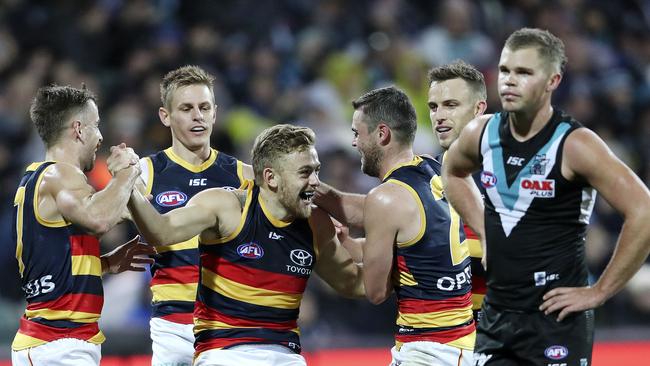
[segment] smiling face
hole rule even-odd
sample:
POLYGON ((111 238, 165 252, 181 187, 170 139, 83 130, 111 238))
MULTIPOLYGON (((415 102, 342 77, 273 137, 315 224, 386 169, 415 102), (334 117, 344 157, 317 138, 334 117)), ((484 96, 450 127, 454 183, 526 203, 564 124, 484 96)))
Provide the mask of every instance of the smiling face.
POLYGON ((81 124, 81 125, 84 148, 84 152, 81 157, 80 165, 81 169, 85 172, 92 170, 96 159, 96 152, 100 146, 103 139, 102 135, 99 129, 99 118, 98 109, 95 102, 93 100, 89 100, 85 108, 78 114, 81 124))
POLYGON ((447 150, 453 141, 455 141, 466 124, 478 115, 479 111, 478 105, 479 101, 478 98, 472 87, 464 80, 460 78, 456 78, 442 81, 433 81, 430 86, 428 94, 428 100, 429 112, 432 125, 433 131, 437 138, 442 149, 447 150))
POLYGON ((510 112, 525 112, 539 109, 547 100, 550 100, 550 93, 555 88, 548 85, 553 74, 552 68, 546 64, 536 47, 528 47, 515 50, 505 47, 502 52, 499 63, 498 90, 503 110, 510 112))
POLYGON ((279 178, 277 190, 280 203, 287 211, 289 215, 297 219, 306 219, 311 215, 312 201, 316 188, 321 184, 318 175, 320 171, 320 162, 315 147, 313 147, 299 151, 295 151, 285 155, 277 161, 277 168, 274 169, 279 178))
POLYGON ((203 84, 194 84, 186 86, 180 87, 173 92, 170 104, 170 111, 161 106, 159 112, 161 120, 165 126, 170 127, 174 146, 179 143, 190 151, 195 151, 204 148, 209 148, 210 142, 210 137, 216 117, 214 98, 209 87, 203 84))
POLYGON ((361 168, 363 173, 373 177, 379 177, 383 154, 377 142, 376 129, 372 132, 368 131, 368 124, 364 122, 367 117, 364 112, 360 110, 356 110, 353 115, 352 122, 353 139, 352 144, 353 147, 357 148, 361 156, 361 168))

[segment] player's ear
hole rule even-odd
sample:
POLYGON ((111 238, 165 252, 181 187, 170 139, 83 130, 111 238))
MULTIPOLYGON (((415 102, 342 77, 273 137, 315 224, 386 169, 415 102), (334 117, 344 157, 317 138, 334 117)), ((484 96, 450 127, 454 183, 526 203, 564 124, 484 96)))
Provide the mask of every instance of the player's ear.
POLYGON ((264 182, 270 189, 274 190, 278 188, 281 179, 277 173, 274 169, 270 167, 266 167, 263 171, 263 176, 264 182))
POLYGON ((484 100, 480 100, 476 102, 474 112, 474 116, 477 117, 483 115, 487 108, 487 102, 484 100))
POLYGON ((78 139, 83 142, 82 129, 83 131, 83 129, 81 121, 77 120, 74 120, 72 123, 73 134, 75 139, 78 139))
POLYGON ((380 145, 387 145, 390 141, 392 136, 392 132, 390 128, 387 124, 383 123, 379 123, 377 126, 378 136, 378 141, 380 145))
POLYGON ((161 121, 164 126, 169 127, 170 125, 170 120, 169 122, 170 117, 170 113, 163 107, 160 107, 158 113, 161 121))

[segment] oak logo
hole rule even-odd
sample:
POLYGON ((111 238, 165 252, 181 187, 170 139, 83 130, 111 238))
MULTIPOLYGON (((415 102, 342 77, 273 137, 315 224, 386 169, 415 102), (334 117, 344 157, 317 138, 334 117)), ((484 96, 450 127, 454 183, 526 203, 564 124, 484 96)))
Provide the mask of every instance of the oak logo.
POLYGON ((172 207, 181 205, 187 201, 187 196, 185 193, 178 191, 167 191, 161 193, 156 196, 156 201, 159 205, 167 207, 172 207))
POLYGON ((537 198, 553 198, 555 195, 555 180, 549 179, 528 179, 526 178, 521 180, 520 186, 522 191, 526 193, 530 196, 537 198))

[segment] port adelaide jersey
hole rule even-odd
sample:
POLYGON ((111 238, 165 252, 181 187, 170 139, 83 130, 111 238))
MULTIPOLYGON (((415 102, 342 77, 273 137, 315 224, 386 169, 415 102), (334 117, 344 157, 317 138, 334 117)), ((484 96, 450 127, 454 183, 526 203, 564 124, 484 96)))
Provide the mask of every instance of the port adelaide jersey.
MULTIPOLYGON (((236 189, 244 184, 242 162, 226 154, 213 149, 208 160, 199 165, 190 164, 175 154, 172 149, 168 148, 142 160, 143 179, 147 185, 147 190, 153 197, 151 203, 161 214, 183 206, 196 194, 206 189, 218 187, 236 189)), ((187 241, 170 245, 157 247, 158 256, 151 268, 152 278, 150 285, 152 293, 153 311, 152 316, 183 324, 191 324, 199 274, 198 236, 187 241)))
POLYGON ((555 287, 588 285, 584 248, 586 229, 595 201, 595 190, 587 185, 568 181, 561 174, 563 144, 567 136, 582 125, 557 109, 547 124, 530 140, 519 142, 511 134, 507 113, 498 113, 492 116, 485 126, 480 141, 480 151, 482 159, 481 185, 485 190, 485 223, 488 265, 486 301, 494 305, 517 310, 536 311, 544 293, 555 287))

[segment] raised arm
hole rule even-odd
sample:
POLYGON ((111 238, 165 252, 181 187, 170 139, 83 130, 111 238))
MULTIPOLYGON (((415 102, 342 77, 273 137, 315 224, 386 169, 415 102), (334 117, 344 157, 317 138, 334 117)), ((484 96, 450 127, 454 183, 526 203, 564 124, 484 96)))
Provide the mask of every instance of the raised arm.
POLYGON ((122 219, 123 210, 128 200, 139 173, 139 169, 135 166, 120 170, 102 191, 96 192, 88 182, 86 177, 81 170, 67 163, 56 163, 46 169, 43 179, 39 187, 39 211, 47 220, 54 221, 62 219, 82 227, 90 234, 100 236, 108 231, 122 219))
POLYGON ((484 125, 491 116, 487 115, 472 120, 461 132, 460 136, 451 146, 446 154, 443 166, 443 181, 445 194, 453 208, 457 211, 464 221, 481 240, 484 257, 486 252, 484 234, 484 210, 481 195, 472 178, 471 174, 480 169, 479 146, 480 135, 484 125))
POLYGON ((362 228, 363 224, 363 216, 365 195, 360 194, 348 193, 340 191, 331 186, 321 182, 320 186, 317 188, 314 203, 323 209, 336 219, 348 226, 358 228, 362 228))
POLYGON ((597 307, 618 292, 637 271, 644 262, 650 251, 650 192, 634 172, 617 158, 600 138, 593 132, 584 127, 571 133, 565 141, 563 153, 562 174, 571 181, 586 181, 599 192, 606 201, 624 217, 624 221, 615 250, 606 268, 599 279, 592 287, 574 288, 557 288, 550 291, 544 296, 544 302, 539 309, 548 314, 559 310, 558 320, 565 318, 568 314, 597 307))
POLYGON ((231 192, 218 188, 213 188, 201 192, 196 195, 183 207, 172 210, 162 216, 139 191, 134 190, 128 205, 129 209, 138 229, 147 241, 153 245, 169 245, 187 240, 208 230, 219 231, 219 214, 229 210, 232 206, 236 213, 240 204, 236 196, 231 192))
POLYGON ((318 249, 318 260, 315 269, 319 276, 340 294, 346 297, 363 297, 365 293, 363 283, 362 267, 356 264, 346 249, 342 247, 338 240, 334 226, 328 215, 320 209, 314 208, 310 220, 310 225, 315 234, 316 242, 314 244, 318 249))

